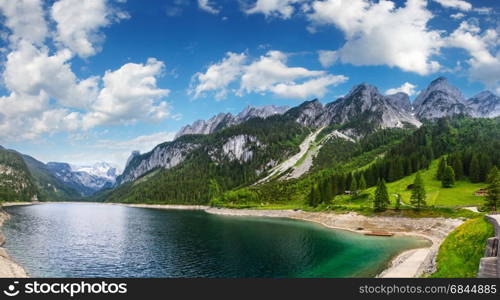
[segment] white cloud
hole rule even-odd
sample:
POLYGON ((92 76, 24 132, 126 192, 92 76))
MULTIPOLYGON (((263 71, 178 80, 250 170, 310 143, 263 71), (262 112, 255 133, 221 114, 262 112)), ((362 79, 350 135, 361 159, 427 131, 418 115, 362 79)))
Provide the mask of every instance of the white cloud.
POLYGON ((246 54, 243 53, 239 54, 228 52, 225 57, 220 63, 216 63, 210 66, 205 73, 196 73, 193 78, 192 84, 196 85, 195 87, 190 89, 189 93, 193 95, 195 99, 199 97, 204 93, 210 91, 217 91, 215 96, 218 100, 225 98, 228 92, 228 85, 235 80, 242 74, 243 66, 247 58, 246 54))
POLYGON ((215 8, 214 7, 210 0, 198 0, 198 4, 199 8, 209 13, 214 14, 218 14, 219 12, 219 10, 215 8))
POLYGON ((472 5, 468 2, 463 0, 433 0, 436 2, 443 6, 443 7, 450 8, 458 9, 464 11, 469 11, 472 9, 472 5))
POLYGON ((51 15, 57 24, 57 31, 54 37, 56 41, 84 58, 94 55, 99 51, 99 42, 103 40, 104 36, 98 30, 109 25, 115 20, 128 18, 127 14, 116 10, 107 5, 107 0, 59 0, 53 4, 51 11, 51 15))
POLYGON ((496 90, 500 87, 500 37, 498 33, 495 29, 488 29, 482 31, 480 27, 472 22, 463 21, 460 25, 450 36, 446 38, 446 47, 452 47, 463 48, 468 52, 471 57, 467 61, 469 68, 468 73, 471 80, 483 82, 489 89, 496 90))
POLYGON ((264 93, 270 90, 275 84, 282 83, 290 83, 297 79, 326 75, 324 71, 313 71, 300 67, 288 67, 286 64, 287 60, 287 56, 285 53, 278 51, 269 51, 266 55, 262 56, 257 60, 245 67, 244 73, 241 79, 241 83, 239 92, 240 96, 244 92, 251 93, 249 92, 264 93))
POLYGON ((423 0, 408 0, 405 6, 397 8, 392 1, 380 1, 376 3, 365 0, 325 0, 312 2, 308 17, 316 26, 323 25, 334 25, 344 33, 347 41, 337 52, 339 58, 342 62, 357 65, 387 65, 391 67, 397 67, 405 71, 409 71, 424 75, 434 72, 440 67, 439 63, 431 59, 434 54, 438 54, 441 43, 440 31, 431 30, 427 29, 427 23, 434 16, 426 8, 427 1, 423 0))
POLYGON ((389 89, 384 93, 387 95, 392 95, 401 92, 405 93, 410 96, 412 96, 416 94, 416 90, 417 86, 412 84, 408 82, 405 82, 403 85, 397 88, 393 88, 389 89))
POLYGON ((320 63, 324 68, 327 68, 331 66, 338 60, 338 56, 337 51, 324 50, 320 50, 319 52, 318 50, 318 55, 320 63))
POLYGON ((241 96, 248 93, 257 93, 264 94, 269 92, 279 97, 288 98, 302 99, 314 96, 321 97, 327 92, 327 88, 341 83, 347 80, 347 77, 340 75, 329 75, 324 71, 315 71, 300 67, 290 67, 286 65, 288 56, 284 52, 270 50, 264 55, 250 62, 244 53, 239 54, 229 53, 221 62, 209 66, 205 73, 196 73, 193 78, 191 90, 188 92, 196 98, 205 93, 210 91, 215 92, 215 97, 219 100, 226 97, 230 90, 230 85, 237 82, 239 83, 239 87, 236 91, 236 95, 241 96))
POLYGON ((80 109, 86 109, 97 94, 98 84, 98 77, 91 77, 84 80, 79 80, 71 70, 71 65, 67 62, 71 57, 71 52, 67 50, 62 50, 53 55, 49 55, 47 48, 43 47, 40 49, 30 43, 25 41, 20 41, 17 49, 8 54, 3 77, 6 87, 17 94, 33 96, 39 95, 42 91, 49 97, 57 100, 58 104, 68 107, 80 109))
POLYGON ((250 14, 261 13, 268 17, 279 17, 285 19, 287 19, 291 17, 295 10, 293 4, 303 2, 306 0, 257 0, 254 5, 249 8, 245 10, 245 13, 250 14))
POLYGON ((459 12, 459 13, 454 14, 450 15, 450 17, 456 20, 464 18, 465 16, 464 14, 459 12))
POLYGON ((83 119, 83 127, 86 129, 101 125, 129 124, 141 120, 162 120, 170 115, 170 105, 166 102, 158 100, 168 95, 170 91, 166 89, 161 89, 157 87, 156 77, 160 76, 164 68, 164 63, 153 58, 149 58, 146 64, 129 63, 124 65, 119 69, 115 71, 106 71, 103 80, 104 85, 90 111, 83 119))
POLYGON ((302 99, 307 99, 313 97, 323 97, 327 93, 330 86, 334 86, 347 81, 349 79, 342 75, 328 75, 308 80, 303 83, 279 83, 269 89, 278 96, 283 98, 302 99))
POLYGON ((10 40, 13 44, 21 39, 40 45, 41 45, 45 39, 48 33, 47 25, 45 19, 41 0, 0 0, 0 12, 6 17, 4 25, 13 33, 10 36, 10 40))

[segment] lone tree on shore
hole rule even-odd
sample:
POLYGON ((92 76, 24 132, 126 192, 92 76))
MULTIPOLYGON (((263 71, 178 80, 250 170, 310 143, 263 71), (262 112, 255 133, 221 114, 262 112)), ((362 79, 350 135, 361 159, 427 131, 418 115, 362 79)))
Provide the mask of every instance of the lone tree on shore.
POLYGON ((500 197, 500 175, 498 169, 494 166, 489 173, 488 176, 488 181, 486 201, 486 206, 492 210, 490 211, 496 212, 500 197))
POLYGON ((385 184, 385 181, 383 179, 378 181, 377 188, 375 192, 374 203, 374 207, 375 211, 382 211, 386 210, 387 207, 390 202, 388 193, 387 188, 385 184))
POLYGON ((442 185, 442 187, 447 188, 451 188, 455 183, 455 174, 453 168, 450 166, 446 166, 443 173, 441 181, 442 185))
POLYGON ((418 211, 421 208, 426 206, 426 193, 423 181, 421 177, 420 172, 417 172, 415 178, 413 185, 412 193, 411 198, 411 204, 415 206, 418 211))

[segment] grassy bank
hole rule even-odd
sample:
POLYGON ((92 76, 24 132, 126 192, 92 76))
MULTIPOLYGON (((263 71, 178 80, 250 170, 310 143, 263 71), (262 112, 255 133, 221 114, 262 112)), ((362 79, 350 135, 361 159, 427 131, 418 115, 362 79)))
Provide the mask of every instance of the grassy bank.
POLYGON ((484 254, 486 244, 486 240, 494 235, 494 231, 493 226, 483 217, 467 220, 465 223, 455 229, 445 240, 441 246, 437 258, 437 271, 430 277, 441 278, 469 278, 476 277, 480 260, 484 254))

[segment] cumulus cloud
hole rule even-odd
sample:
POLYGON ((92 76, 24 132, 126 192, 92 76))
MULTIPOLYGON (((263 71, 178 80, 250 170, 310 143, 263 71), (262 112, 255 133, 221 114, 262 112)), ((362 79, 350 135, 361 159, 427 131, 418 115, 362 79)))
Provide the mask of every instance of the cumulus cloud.
POLYGON ((324 0, 312 2, 308 17, 311 22, 317 26, 324 25, 333 25, 344 33, 347 41, 337 52, 339 58, 342 62, 357 65, 387 65, 391 67, 397 67, 405 71, 409 71, 424 75, 434 72, 440 67, 439 63, 431 59, 433 55, 438 53, 441 41, 439 31, 427 29, 427 23, 433 16, 431 12, 426 10, 426 0, 408 0, 405 6, 397 8, 393 1, 380 1, 376 3, 365 0, 324 0))
POLYGON ((325 71, 313 71, 300 67, 288 67, 286 64, 287 60, 287 56, 284 52, 270 50, 266 55, 262 56, 257 60, 245 67, 244 75, 242 75, 239 93, 240 95, 244 92, 251 93, 249 92, 264 93, 270 90, 275 84, 282 83, 290 83, 297 79, 311 77, 315 77, 325 75, 325 71))
POLYGON ((164 68, 164 63, 153 58, 149 58, 146 64, 129 63, 124 65, 119 69, 115 71, 106 71, 103 79, 104 87, 100 92, 96 100, 92 105, 91 110, 83 119, 83 127, 86 129, 101 125, 129 124, 141 120, 161 120, 170 115, 170 107, 168 103, 163 101, 157 102, 157 100, 168 95, 169 89, 161 89, 157 87, 156 77, 160 75, 164 68))
POLYGON ((128 18, 127 14, 112 8, 108 5, 106 0, 88 0, 84 1, 78 0, 59 0, 53 4, 51 11, 51 15, 57 24, 57 31, 55 35, 55 40, 59 43, 76 53, 81 57, 85 58, 96 54, 99 50, 99 42, 105 38, 99 31, 102 28, 110 25, 113 21, 128 18))
POLYGON ((214 14, 218 14, 219 12, 219 10, 215 8, 214 7, 210 0, 198 0, 198 4, 199 8, 209 13, 214 14))
POLYGON ((337 61, 338 57, 337 51, 324 50, 320 50, 319 52, 318 50, 318 56, 320 63, 323 67, 327 68, 331 66, 337 61))
POLYGON ((44 13, 41 0, 0 0, 0 11, 5 17, 5 21, 4 25, 11 31, 10 40, 13 44, 21 39, 40 45, 42 44, 48 34, 48 30, 44 15, 44 13))
POLYGON ((7 38, 9 43, 1 78, 8 95, 0 96, 0 140, 33 139, 45 134, 53 134, 57 132, 76 132, 100 126, 132 123, 138 121, 157 121, 170 116, 170 105, 161 98, 168 96, 169 90, 157 87, 157 78, 163 74, 164 63, 150 57, 145 64, 129 63, 114 71, 109 70, 102 76, 91 76, 87 78, 79 78, 72 70, 71 62, 75 55, 86 57, 95 54, 98 49, 97 43, 102 37, 99 33, 100 29, 119 19, 127 18, 127 14, 112 8, 107 0, 92 0, 84 1, 60 0, 54 3, 50 9, 50 13, 56 24, 54 31, 50 32, 45 20, 45 13, 41 1, 36 0, 0 1, 0 12, 4 15, 3 23, 9 30, 7 38), (57 44, 57 51, 52 50, 44 43, 50 39, 57 44))
POLYGON ((340 75, 329 75, 324 71, 315 71, 300 67, 291 67, 287 66, 287 62, 288 56, 284 53, 279 51, 271 50, 259 58, 249 62, 246 54, 228 53, 224 59, 219 63, 209 66, 205 73, 197 73, 193 78, 192 86, 189 92, 196 98, 205 93, 210 91, 215 92, 216 99, 221 99, 226 97, 230 90, 230 85, 238 83, 240 88, 235 89, 236 95, 241 96, 250 93, 255 93, 264 94, 269 92, 279 97, 287 98, 302 99, 315 96, 320 97, 324 95, 328 91, 328 87, 336 85, 346 81, 347 77, 340 75))
POLYGON ((270 89, 273 93, 280 97, 284 98, 301 99, 305 99, 313 97, 323 97, 328 91, 328 87, 333 86, 346 82, 349 79, 345 76, 341 75, 328 75, 308 80, 303 83, 280 83, 273 86, 270 89))
POLYGON ((245 10, 245 13, 250 14, 261 13, 268 17, 279 17, 285 19, 287 19, 291 17, 295 10, 294 5, 295 4, 306 1, 304 0, 257 0, 251 7, 245 10))
POLYGON ((39 48, 30 43, 25 41, 21 41, 17 49, 8 54, 3 75, 4 81, 7 88, 19 95, 25 95, 34 96, 39 95, 43 91, 48 97, 57 99, 58 103, 64 106, 79 109, 87 109, 90 103, 97 93, 98 85, 98 77, 91 77, 80 81, 71 70, 71 67, 68 61, 72 56, 70 50, 62 50, 50 56, 46 47, 39 48))
POLYGON ((410 96, 412 96, 416 94, 416 90, 417 86, 412 84, 408 82, 405 82, 404 84, 397 88, 393 88, 389 89, 384 93, 387 95, 392 95, 401 92, 405 93, 410 96))
POLYGON ((438 3, 444 7, 448 8, 452 8, 464 11, 469 11, 472 9, 472 5, 468 2, 463 0, 433 0, 438 3))
POLYGON ((471 21, 463 21, 460 25, 450 36, 446 38, 446 42, 445 46, 465 49, 471 57, 466 61, 469 65, 468 73, 471 80, 483 82, 488 88, 498 91, 500 87, 500 37, 496 29, 491 29, 482 30, 478 25, 471 21))
POLYGON ((215 97, 219 100, 225 98, 228 92, 228 85, 239 77, 243 70, 243 65, 247 58, 246 54, 243 53, 239 54, 228 52, 225 57, 220 63, 216 63, 210 66, 205 73, 196 73, 193 78, 193 83, 197 85, 188 91, 196 98, 200 97, 204 92, 213 91, 217 91, 215 97))

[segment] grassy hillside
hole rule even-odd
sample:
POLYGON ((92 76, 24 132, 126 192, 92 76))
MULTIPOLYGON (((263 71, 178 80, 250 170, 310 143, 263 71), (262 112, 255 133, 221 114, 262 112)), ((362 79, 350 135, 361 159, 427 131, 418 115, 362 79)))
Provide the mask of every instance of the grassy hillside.
POLYGON ((467 221, 463 224, 455 229, 445 240, 441 246, 437 258, 437 271, 430 277, 441 278, 465 278, 476 277, 480 260, 484 254, 487 238, 494 236, 494 230, 492 225, 483 217, 479 218, 473 219, 467 221))
MULTIPOLYGON (((457 181, 453 188, 441 188, 441 182, 435 178, 439 161, 436 158, 431 164, 428 170, 421 171, 421 175, 424 182, 427 196, 426 204, 430 206, 443 207, 470 206, 480 206, 484 204, 484 197, 474 195, 474 192, 482 188, 486 187, 486 183, 472 183, 468 181, 457 181)), ((404 203, 409 204, 410 202, 411 190, 407 189, 408 186, 413 183, 415 176, 414 174, 391 183, 386 184, 390 195, 397 193, 401 194, 402 199, 404 203)), ((367 190, 367 193, 373 195, 375 191, 375 186, 367 190)))

